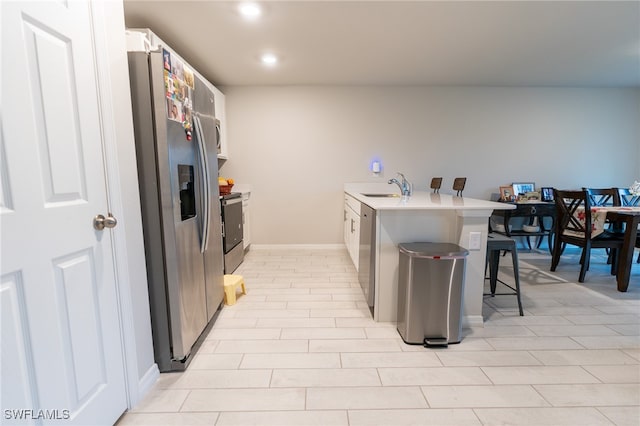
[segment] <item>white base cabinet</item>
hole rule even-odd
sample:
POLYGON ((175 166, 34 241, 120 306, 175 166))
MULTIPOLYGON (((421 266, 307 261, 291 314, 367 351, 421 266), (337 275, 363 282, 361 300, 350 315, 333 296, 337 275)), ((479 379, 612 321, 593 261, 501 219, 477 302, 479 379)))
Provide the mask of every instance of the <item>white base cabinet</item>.
POLYGON ((251 243, 251 231, 250 208, 250 192, 242 192, 242 204, 243 226, 243 245, 244 251, 248 249, 251 243))
POLYGON ((343 227, 345 245, 357 271, 359 267, 360 227, 360 202, 348 194, 345 194, 344 215, 344 229, 343 227))

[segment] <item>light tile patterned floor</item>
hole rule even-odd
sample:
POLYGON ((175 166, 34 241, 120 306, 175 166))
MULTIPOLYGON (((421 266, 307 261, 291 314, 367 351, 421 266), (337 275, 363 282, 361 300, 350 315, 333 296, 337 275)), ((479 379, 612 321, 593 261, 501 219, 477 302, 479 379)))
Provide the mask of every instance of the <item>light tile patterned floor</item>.
MULTIPOLYGON (((556 273, 548 272, 549 256, 542 251, 520 252, 524 317, 518 317, 515 296, 500 296, 484 299, 485 327, 465 330, 463 342, 445 349, 427 349, 403 344, 393 324, 374 322, 367 311, 355 270, 345 250, 276 250, 252 249, 237 272, 245 277, 248 295, 239 297, 236 306, 225 307, 186 373, 164 373, 148 397, 119 421, 118 425, 493 425, 640 425, 640 265, 634 265, 628 293, 618 293, 602 256, 594 255, 586 283, 578 284, 577 253, 566 252, 556 273)), ((507 281, 512 270, 501 266, 501 273, 507 281)))

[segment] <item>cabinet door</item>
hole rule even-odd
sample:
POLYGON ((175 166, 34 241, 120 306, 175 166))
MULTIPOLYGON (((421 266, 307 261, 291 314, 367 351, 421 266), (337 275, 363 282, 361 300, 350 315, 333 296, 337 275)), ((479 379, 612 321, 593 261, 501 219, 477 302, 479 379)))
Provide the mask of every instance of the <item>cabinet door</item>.
POLYGON ((353 228, 351 244, 352 248, 352 260, 357 271, 359 268, 359 262, 360 240, 360 217, 358 214, 354 214, 353 221, 353 228))
POLYGON ((360 210, 360 203, 352 197, 345 193, 344 216, 344 227, 343 231, 344 235, 344 241, 353 263, 357 270, 359 267, 359 260, 360 210))
POLYGON ((344 204, 343 219, 344 220, 343 227, 343 238, 346 248, 350 253, 351 229, 351 221, 352 215, 351 210, 349 206, 349 197, 345 194, 344 200, 344 204))
POLYGON ((344 207, 343 216, 344 221, 343 228, 343 239, 347 250, 349 250, 350 238, 350 220, 349 209, 345 203, 344 207))
POLYGON ((223 159, 228 159, 228 151, 226 129, 226 102, 225 95, 218 89, 214 85, 210 88, 212 88, 214 95, 215 116, 220 122, 220 135, 219 133, 220 141, 220 151, 217 157, 223 159))
POLYGON ((242 206, 243 208, 243 248, 246 250, 250 246, 251 242, 251 231, 250 208, 250 193, 244 193, 243 196, 242 206))
POLYGON ((355 252, 354 254, 355 247, 354 243, 355 221, 355 216, 352 210, 348 207, 348 233, 349 231, 348 238, 348 249, 351 260, 355 263, 355 252))

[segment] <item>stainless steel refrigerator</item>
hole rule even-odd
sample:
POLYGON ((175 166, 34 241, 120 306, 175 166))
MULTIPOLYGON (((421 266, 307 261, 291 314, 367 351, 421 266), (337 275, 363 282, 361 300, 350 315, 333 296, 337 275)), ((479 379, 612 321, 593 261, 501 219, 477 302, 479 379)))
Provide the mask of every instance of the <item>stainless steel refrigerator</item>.
POLYGON ((187 366, 223 301, 223 260, 216 143, 218 139, 214 106, 214 94, 200 76, 167 46, 160 46, 154 51, 129 51, 128 55, 138 172, 140 191, 155 359, 161 371, 183 370, 187 366))

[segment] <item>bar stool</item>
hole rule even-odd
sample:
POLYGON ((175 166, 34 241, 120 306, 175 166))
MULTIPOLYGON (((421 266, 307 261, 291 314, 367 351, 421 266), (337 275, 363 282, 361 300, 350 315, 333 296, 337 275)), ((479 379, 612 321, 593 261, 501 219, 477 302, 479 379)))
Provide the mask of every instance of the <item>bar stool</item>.
POLYGON ((464 190, 466 183, 467 178, 465 177, 455 177, 452 189, 455 191, 457 191, 456 195, 458 196, 462 196, 462 191, 464 190))
POLYGON ((490 280, 490 287, 491 293, 483 295, 489 296, 502 295, 516 295, 520 316, 523 316, 523 310, 521 301, 518 262, 516 245, 515 240, 499 234, 494 233, 490 233, 487 238, 487 258, 485 268, 485 276, 487 266, 489 266, 489 277, 484 277, 490 280), (497 278, 500 256, 500 252, 503 250, 511 252, 514 274, 515 288, 501 280, 497 278), (513 293, 496 293, 497 282, 501 283, 513 291, 513 293))
POLYGON ((442 177, 433 177, 431 181, 430 188, 431 189, 433 190, 433 193, 438 193, 442 183, 442 177))

